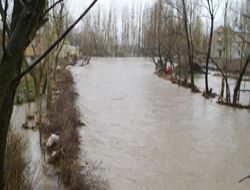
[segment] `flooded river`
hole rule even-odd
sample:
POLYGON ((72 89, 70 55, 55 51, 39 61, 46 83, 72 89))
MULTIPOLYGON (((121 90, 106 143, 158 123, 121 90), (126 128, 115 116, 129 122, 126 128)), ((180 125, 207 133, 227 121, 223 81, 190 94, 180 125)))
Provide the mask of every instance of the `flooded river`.
POLYGON ((190 90, 179 87, 154 75, 154 65, 148 60, 140 58, 116 58, 99 58, 93 59, 90 65, 83 67, 75 67, 71 68, 76 80, 76 87, 79 94, 78 105, 81 111, 83 119, 86 125, 81 131, 84 149, 86 150, 88 159, 101 164, 103 177, 109 181, 112 190, 232 190, 250 190, 250 179, 239 184, 238 180, 250 173, 250 112, 246 110, 239 110, 217 105, 214 100, 206 100, 199 94, 192 94, 190 90))

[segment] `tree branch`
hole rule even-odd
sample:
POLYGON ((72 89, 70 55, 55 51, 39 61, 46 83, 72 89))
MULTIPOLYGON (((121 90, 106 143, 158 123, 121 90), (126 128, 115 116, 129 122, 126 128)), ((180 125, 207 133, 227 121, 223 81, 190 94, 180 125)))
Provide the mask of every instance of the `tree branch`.
POLYGON ((6 41, 6 36, 7 20, 7 16, 8 4, 8 0, 5 0, 5 7, 3 11, 3 17, 2 15, 3 24, 2 39, 2 43, 3 53, 6 54, 6 43, 5 45, 6 41))
POLYGON ((212 62, 220 72, 222 76, 226 83, 226 87, 229 93, 230 93, 230 89, 227 78, 224 73, 222 69, 221 69, 216 61, 211 57, 210 58, 210 59, 212 62))
MULTIPOLYGON (((3 6, 2 4, 2 1, 0 1, 0 12, 2 20, 4 21, 4 16, 5 18, 4 14, 5 16, 3 6)), ((10 33, 10 28, 7 22, 7 17, 6 19, 6 23, 5 27, 6 25, 6 29, 8 36, 10 33)))
POLYGON ((246 180, 246 179, 250 179, 250 173, 249 175, 245 177, 240 180, 239 179, 239 183, 240 183, 246 180))
POLYGON ((89 6, 78 18, 66 31, 62 33, 62 34, 47 50, 38 58, 25 70, 15 79, 19 80, 28 73, 34 68, 50 53, 57 45, 59 43, 66 37, 69 33, 81 20, 91 9, 96 3, 99 0, 94 0, 89 6))
POLYGON ((46 10, 45 11, 42 16, 44 17, 47 13, 60 3, 64 1, 63 0, 59 0, 52 5, 46 10))

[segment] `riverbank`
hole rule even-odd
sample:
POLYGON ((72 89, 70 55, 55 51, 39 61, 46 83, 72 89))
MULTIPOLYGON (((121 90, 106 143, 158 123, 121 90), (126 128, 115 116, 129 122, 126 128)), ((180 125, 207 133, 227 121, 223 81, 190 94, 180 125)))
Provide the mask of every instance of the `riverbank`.
POLYGON ((57 96, 54 101, 54 102, 50 107, 48 114, 49 125, 44 128, 43 133, 45 137, 46 141, 46 146, 49 156, 48 163, 54 165, 58 170, 59 181, 59 185, 61 184, 68 189, 76 190, 87 189, 96 189, 94 190, 103 189, 107 189, 107 185, 105 181, 101 178, 94 175, 94 170, 92 166, 87 164, 83 165, 81 163, 81 153, 80 144, 81 138, 79 134, 79 128, 85 125, 80 121, 80 114, 76 106, 77 93, 75 92, 74 85, 74 81, 72 76, 69 70, 63 69, 58 75, 56 82, 55 91, 57 92, 57 96))
POLYGON ((164 73, 161 73, 157 71, 155 71, 155 74, 159 77, 172 82, 174 84, 178 84, 178 85, 183 87, 185 88, 192 89, 190 90, 194 93, 201 93, 201 91, 197 88, 199 87, 195 86, 193 87, 191 83, 187 80, 181 80, 176 79, 170 75, 169 76, 164 73))
POLYGON ((80 121, 80 114, 77 108, 77 94, 74 87, 74 81, 69 70, 65 69, 61 69, 53 83, 52 97, 50 97, 50 105, 47 104, 47 98, 43 97, 41 109, 38 109, 40 101, 18 105, 14 107, 11 124, 13 131, 29 139, 27 155, 31 160, 24 160, 31 163, 31 165, 36 167, 31 169, 36 170, 37 178, 37 182, 32 189, 72 189, 76 190, 85 189, 92 189, 96 190, 101 189, 108 189, 107 183, 100 177, 95 172, 100 169, 89 161, 81 161, 86 159, 81 155, 85 148, 80 148, 81 140, 81 136, 79 133, 79 129, 85 124, 80 121))
MULTIPOLYGON (((161 73, 157 71, 155 71, 155 74, 159 77, 165 80, 167 80, 174 84, 179 85, 177 86, 182 86, 182 87, 191 89, 191 92, 196 93, 201 93, 201 91, 197 86, 193 87, 192 86, 190 82, 188 82, 188 80, 185 81, 178 79, 175 78, 170 75, 166 75, 165 73, 161 73)), ((204 97, 206 99, 213 99, 217 97, 218 97, 218 98, 217 102, 219 105, 228 106, 233 108, 244 109, 250 109, 250 102, 249 105, 243 105, 240 103, 239 102, 235 105, 231 104, 233 103, 228 103, 224 100, 220 98, 219 97, 220 96, 216 92, 212 91, 211 94, 207 94, 204 92, 202 93, 202 97, 204 97)), ((246 82, 248 82, 247 80, 246 82)))

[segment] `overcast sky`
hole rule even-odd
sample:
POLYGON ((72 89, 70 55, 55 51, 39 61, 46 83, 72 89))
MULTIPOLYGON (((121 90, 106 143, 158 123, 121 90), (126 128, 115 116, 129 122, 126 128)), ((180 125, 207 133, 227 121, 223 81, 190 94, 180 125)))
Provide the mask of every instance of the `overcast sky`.
MULTIPOLYGON (((107 9, 110 8, 115 8, 116 11, 119 11, 121 7, 127 6, 130 7, 134 7, 134 5, 151 5, 157 0, 98 0, 98 1, 95 7, 101 6, 99 7, 107 9)), ((93 0, 67 0, 68 7, 70 11, 70 12, 73 16, 73 17, 77 18, 85 9, 92 1, 93 0)), ((224 0, 222 0, 220 8, 216 16, 215 23, 215 25, 216 27, 222 24, 223 22, 223 14, 222 16, 224 4, 224 0)), ((236 4, 242 1, 243 0, 230 0, 232 1, 236 3, 236 4)), ((207 11, 203 9, 202 12, 206 14, 207 11)))
MULTIPOLYGON (((136 5, 141 3, 146 4, 151 4, 156 1, 154 0, 98 0, 97 5, 98 7, 98 3, 101 7, 105 7, 107 9, 110 7, 114 7, 118 9, 124 6, 133 6, 134 4, 136 5)), ((68 0, 68 4, 71 14, 75 17, 76 17, 82 13, 85 7, 86 8, 92 1, 90 0, 68 0)))

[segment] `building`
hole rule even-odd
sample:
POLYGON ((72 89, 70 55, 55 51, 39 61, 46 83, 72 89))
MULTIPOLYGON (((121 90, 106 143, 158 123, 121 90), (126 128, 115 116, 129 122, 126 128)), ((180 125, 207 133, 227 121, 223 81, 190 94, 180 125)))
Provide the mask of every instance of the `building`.
MULTIPOLYGON (((38 33, 35 37, 32 42, 33 43, 29 45, 25 52, 25 55, 29 63, 30 61, 40 56, 46 51, 47 47, 47 40, 43 33, 38 33)), ((79 58, 80 54, 80 48, 75 46, 69 45, 71 44, 67 41, 65 41, 62 48, 61 49, 59 55, 59 59, 67 62, 70 64, 79 58)))
POLYGON ((237 60, 243 58, 244 58, 243 50, 250 50, 250 44, 244 42, 243 38, 248 39, 250 39, 250 32, 245 32, 238 30, 233 30, 233 29, 229 27, 219 26, 214 32, 213 40, 212 45, 212 57, 217 58, 224 58, 226 57, 233 60, 237 60))
POLYGON ((45 35, 43 35, 39 33, 35 36, 35 37, 32 42, 32 44, 31 44, 26 48, 25 52, 25 56, 27 59, 28 63, 29 63, 36 58, 40 56, 44 53, 46 45, 46 40, 44 36, 45 35))

